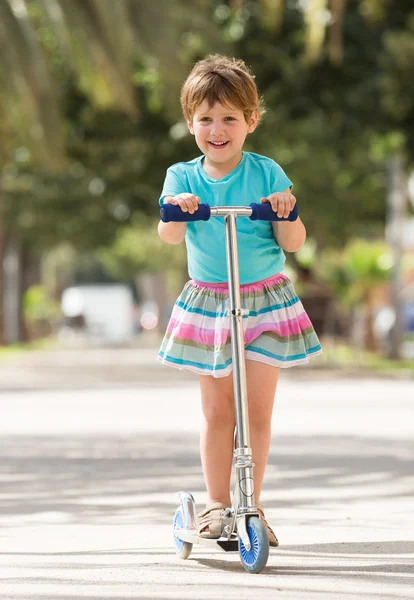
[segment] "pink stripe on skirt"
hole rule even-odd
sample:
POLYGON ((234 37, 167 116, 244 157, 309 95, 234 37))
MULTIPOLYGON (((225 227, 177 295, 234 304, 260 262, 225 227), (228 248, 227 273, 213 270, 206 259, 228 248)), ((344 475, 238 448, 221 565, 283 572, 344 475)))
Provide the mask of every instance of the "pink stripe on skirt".
MULTIPOLYGON (((226 343, 230 333, 230 329, 213 330, 200 328, 196 325, 184 324, 179 321, 172 318, 169 323, 168 328, 168 333, 174 333, 175 337, 192 341, 201 344, 215 345, 219 344, 222 345, 226 343)), ((302 312, 295 320, 281 321, 277 323, 273 322, 268 323, 263 322, 252 328, 247 328, 245 332, 245 343, 249 343, 255 339, 262 333, 268 331, 273 332, 283 337, 287 337, 300 333, 311 325, 308 315, 302 312)))

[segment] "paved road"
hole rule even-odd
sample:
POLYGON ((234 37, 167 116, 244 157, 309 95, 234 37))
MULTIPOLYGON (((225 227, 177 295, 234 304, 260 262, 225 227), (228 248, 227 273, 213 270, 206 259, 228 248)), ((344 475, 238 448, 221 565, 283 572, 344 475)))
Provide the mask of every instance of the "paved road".
POLYGON ((56 367, 40 356, 0 367, 0 492, 0 600, 157 599, 202 600, 279 598, 284 599, 401 600, 414 597, 413 465, 414 403, 414 381, 347 380, 289 370, 282 374, 273 421, 273 442, 263 501, 282 545, 272 552, 266 570, 255 577, 244 572, 236 555, 212 552, 196 546, 187 562, 174 556, 171 538, 171 519, 176 503, 175 492, 180 489, 192 490, 200 508, 205 500, 198 451, 199 400, 195 379, 163 367, 149 368, 153 355, 145 353, 141 366, 129 365, 90 354, 73 359, 70 368, 64 355, 51 361, 67 363, 58 376, 56 367), (103 373, 99 388, 94 378, 97 372, 103 373))

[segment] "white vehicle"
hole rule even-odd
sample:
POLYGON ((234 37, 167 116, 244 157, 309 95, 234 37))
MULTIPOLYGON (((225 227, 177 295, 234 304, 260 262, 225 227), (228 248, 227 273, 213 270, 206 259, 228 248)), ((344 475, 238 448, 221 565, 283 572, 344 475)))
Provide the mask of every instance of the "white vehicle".
POLYGON ((78 330, 89 342, 99 344, 121 344, 131 340, 135 332, 135 306, 132 292, 127 286, 118 284, 94 284, 71 287, 64 290, 62 297, 62 311, 66 319, 66 323, 61 333, 60 338, 71 337, 65 334, 78 330))

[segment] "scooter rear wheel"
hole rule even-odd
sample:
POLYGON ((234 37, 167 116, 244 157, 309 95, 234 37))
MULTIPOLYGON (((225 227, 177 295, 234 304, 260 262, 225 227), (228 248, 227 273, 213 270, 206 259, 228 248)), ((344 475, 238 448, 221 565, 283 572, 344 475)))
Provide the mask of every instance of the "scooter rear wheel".
MULTIPOLYGON (((176 552, 179 557, 183 559, 187 559, 190 555, 193 547, 193 543, 183 541, 179 539, 175 534, 174 536, 174 541, 176 552)), ((177 508, 174 516, 173 525, 173 532, 176 529, 180 529, 184 528, 184 522, 182 510, 181 506, 177 508)))
POLYGON ((265 526, 261 520, 258 517, 254 516, 247 519, 247 531, 251 545, 251 549, 247 550, 241 539, 239 539, 239 554, 244 568, 250 573, 256 574, 261 572, 265 566, 266 566, 269 554, 269 542, 265 526))

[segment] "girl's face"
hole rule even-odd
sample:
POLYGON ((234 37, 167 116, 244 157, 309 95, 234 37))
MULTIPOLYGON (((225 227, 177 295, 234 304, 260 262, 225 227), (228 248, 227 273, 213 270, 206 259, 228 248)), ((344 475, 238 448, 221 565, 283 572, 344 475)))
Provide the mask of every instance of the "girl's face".
POLYGON ((242 149, 247 134, 253 132, 257 126, 258 116, 255 111, 247 124, 242 110, 217 103, 210 108, 206 99, 196 109, 192 121, 188 123, 189 130, 194 135, 198 147, 205 156, 205 164, 216 167, 221 171, 229 172, 235 168, 242 158, 242 149))

